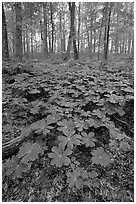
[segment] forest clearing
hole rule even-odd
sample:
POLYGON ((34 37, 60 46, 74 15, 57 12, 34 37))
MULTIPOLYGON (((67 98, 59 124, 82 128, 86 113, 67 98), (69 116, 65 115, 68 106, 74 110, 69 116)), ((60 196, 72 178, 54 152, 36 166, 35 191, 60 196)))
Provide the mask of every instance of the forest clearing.
POLYGON ((134 3, 130 2, 15 2, 2 2, 2 9, 2 131, 2 202, 134 202, 134 3))

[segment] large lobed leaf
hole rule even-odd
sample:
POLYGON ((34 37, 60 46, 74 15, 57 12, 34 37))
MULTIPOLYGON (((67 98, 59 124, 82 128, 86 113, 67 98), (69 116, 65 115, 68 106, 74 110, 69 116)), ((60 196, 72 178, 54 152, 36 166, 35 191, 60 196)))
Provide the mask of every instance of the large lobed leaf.
POLYGON ((52 153, 50 153, 48 154, 49 158, 52 158, 51 163, 51 165, 56 165, 56 167, 60 167, 64 165, 67 166, 71 163, 71 161, 68 156, 72 154, 72 151, 69 149, 67 149, 64 151, 61 146, 57 147, 58 146, 54 146, 52 149, 52 153))
POLYGON ((25 143, 20 149, 19 152, 18 157, 21 158, 21 163, 25 163, 26 164, 31 161, 33 161, 37 159, 38 159, 39 155, 39 154, 43 153, 43 149, 41 147, 38 143, 32 143, 34 144, 29 143, 25 143))

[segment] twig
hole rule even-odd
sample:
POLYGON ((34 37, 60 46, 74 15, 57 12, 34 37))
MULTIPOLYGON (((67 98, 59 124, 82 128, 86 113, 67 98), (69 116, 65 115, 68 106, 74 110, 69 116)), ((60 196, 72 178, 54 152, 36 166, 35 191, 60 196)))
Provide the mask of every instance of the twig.
POLYGON ((128 124, 126 124, 128 123, 117 118, 115 118, 117 117, 113 115, 114 118, 120 122, 126 125, 130 132, 134 133, 134 131, 132 130, 130 130, 130 128, 128 124))

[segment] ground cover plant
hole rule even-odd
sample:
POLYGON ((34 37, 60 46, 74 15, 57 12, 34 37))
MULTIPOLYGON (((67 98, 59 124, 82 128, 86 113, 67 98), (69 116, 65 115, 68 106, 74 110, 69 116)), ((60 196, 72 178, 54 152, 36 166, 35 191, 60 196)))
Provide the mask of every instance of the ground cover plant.
POLYGON ((114 59, 110 61, 104 66, 97 62, 92 60, 70 60, 66 62, 55 63, 55 60, 35 63, 29 65, 25 63, 3 63, 3 99, 2 103, 3 113, 3 144, 2 148, 3 154, 3 186, 3 202, 56 202, 133 202, 134 190, 133 182, 134 178, 133 164, 134 160, 133 147, 134 142, 133 117, 134 104, 133 63, 132 59, 125 58, 118 61, 114 59))

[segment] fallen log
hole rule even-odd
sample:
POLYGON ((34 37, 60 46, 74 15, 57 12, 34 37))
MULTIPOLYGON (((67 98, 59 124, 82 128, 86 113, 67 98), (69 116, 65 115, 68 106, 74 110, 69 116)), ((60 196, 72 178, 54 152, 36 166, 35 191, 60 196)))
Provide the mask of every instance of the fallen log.
POLYGON ((23 142, 27 141, 32 135, 31 132, 32 134, 32 130, 30 126, 27 127, 22 129, 20 136, 10 141, 3 144, 2 145, 2 160, 3 160, 7 159, 11 157, 19 151, 19 148, 23 142))

